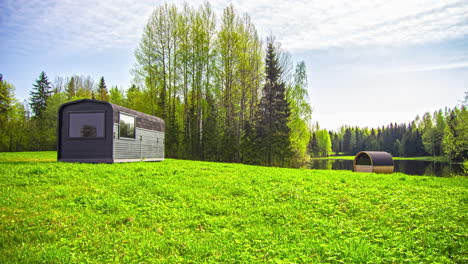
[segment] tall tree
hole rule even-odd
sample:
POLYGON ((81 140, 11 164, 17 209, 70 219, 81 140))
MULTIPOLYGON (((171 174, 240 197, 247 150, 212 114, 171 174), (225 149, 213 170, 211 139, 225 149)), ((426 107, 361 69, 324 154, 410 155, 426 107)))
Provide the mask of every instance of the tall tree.
MULTIPOLYGON (((12 106, 12 102, 14 101, 14 97, 13 90, 14 92, 14 87, 3 79, 3 75, 1 73, 0 75, 0 120, 6 120, 7 118, 7 114, 11 108, 12 106)), ((0 125, 2 124, 1 122, 0 125)))
POLYGON ((221 86, 220 97, 221 110, 222 114, 221 119, 223 129, 222 138, 222 154, 224 160, 230 157, 235 161, 240 161, 239 145, 240 137, 239 123, 240 93, 238 78, 237 63, 239 59, 239 52, 240 36, 239 31, 240 23, 236 12, 232 4, 224 9, 221 21, 221 27, 218 36, 217 47, 219 55, 219 81, 221 86))
POLYGON ((3 79, 3 75, 0 73, 0 151, 5 151, 9 150, 10 146, 10 140, 9 140, 11 133, 12 128, 10 122, 13 110, 14 102, 14 87, 3 79))
POLYGON ((285 84, 280 78, 282 73, 280 67, 278 57, 278 51, 272 36, 267 39, 267 45, 265 63, 266 78, 258 110, 258 118, 256 126, 258 145, 259 152, 263 154, 262 163, 269 165, 273 165, 286 166, 289 162, 288 158, 291 150, 290 137, 290 129, 288 125, 290 114, 290 109, 286 97, 285 84))
POLYGON ((325 129, 321 129, 321 130, 316 131, 315 135, 316 137, 317 146, 316 149, 318 156, 327 157, 329 156, 332 151, 332 145, 330 135, 325 129))
POLYGON ((107 88, 105 82, 104 77, 102 76, 99 82, 98 87, 98 94, 97 98, 100 100, 104 101, 108 101, 109 99, 107 88))
POLYGON ((301 61, 296 66, 293 85, 287 90, 287 99, 291 108, 291 114, 288 124, 291 131, 290 137, 293 156, 293 166, 298 167, 307 163, 309 159, 307 152, 307 147, 310 137, 310 132, 308 128, 310 123, 312 110, 308 101, 309 100, 308 93, 308 87, 305 61, 301 61))
POLYGON ((30 105, 34 114, 36 118, 40 118, 45 110, 47 106, 47 101, 51 93, 51 86, 46 75, 44 71, 42 71, 39 77, 33 85, 33 89, 30 93, 30 105))
POLYGON ((54 82, 52 86, 53 88, 53 94, 60 93, 61 93, 64 87, 64 81, 63 77, 59 76, 57 76, 54 80, 54 82))
POLYGON ((456 108, 450 111, 447 117, 445 132, 443 140, 444 150, 450 159, 457 161, 461 161, 468 158, 468 110, 465 106, 460 109, 456 108))
POLYGON ((423 115, 423 118, 420 127, 422 131, 422 140, 425 151, 429 154, 433 156, 435 156, 436 146, 436 131, 434 126, 432 116, 431 117, 430 113, 427 113, 423 115))
POLYGON ((76 86, 74 77, 72 76, 66 83, 66 87, 65 91, 69 100, 70 100, 76 96, 76 86))

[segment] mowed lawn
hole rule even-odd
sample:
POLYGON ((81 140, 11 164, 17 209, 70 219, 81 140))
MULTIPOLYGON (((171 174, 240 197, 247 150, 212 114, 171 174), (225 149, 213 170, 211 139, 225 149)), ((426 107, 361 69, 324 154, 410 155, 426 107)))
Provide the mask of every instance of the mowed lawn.
POLYGON ((398 174, 386 175, 301 169, 284 169, 221 163, 174 160, 117 164, 81 164, 59 163, 55 161, 56 152, 38 152, 34 153, 0 153, 0 263, 265 263, 468 263, 468 205, 468 181, 467 177, 441 178, 398 174))

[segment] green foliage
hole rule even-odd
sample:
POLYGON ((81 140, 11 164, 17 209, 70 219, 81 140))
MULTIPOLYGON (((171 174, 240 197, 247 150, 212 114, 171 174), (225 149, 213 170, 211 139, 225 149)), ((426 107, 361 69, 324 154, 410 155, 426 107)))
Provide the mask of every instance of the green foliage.
POLYGON ((52 92, 51 89, 51 85, 44 71, 42 71, 39 77, 40 78, 36 80, 36 84, 33 84, 33 88, 29 95, 31 95, 30 100, 30 105, 32 109, 34 116, 39 119, 41 118, 43 113, 46 109, 47 105, 47 101, 50 96, 52 92))
POLYGON ((109 97, 107 89, 105 82, 104 77, 102 76, 99 82, 98 86, 97 99, 103 101, 108 101, 109 99, 109 97))
POLYGON ((278 59, 278 50, 273 38, 268 38, 265 64, 266 78, 262 93, 261 99, 258 108, 258 113, 256 123, 256 147, 259 151, 261 164, 281 166, 285 166, 288 164, 291 152, 290 131, 288 124, 290 116, 290 109, 286 97, 285 84, 281 79, 282 74, 278 59))
POLYGON ((111 88, 109 92, 109 102, 119 105, 125 105, 125 101, 124 92, 116 86, 115 86, 111 88))
POLYGON ((0 263, 279 263, 465 263, 467 243, 466 221, 467 181, 463 177, 443 178, 405 175, 401 174, 383 175, 361 173, 274 168, 218 163, 171 160, 155 163, 97 164, 54 163, 56 152, 35 152, 31 153, 0 153, 0 263))
POLYGON ((68 96, 68 99, 70 99, 76 96, 76 89, 75 84, 74 77, 72 76, 66 86, 66 92, 68 96))
POLYGON ((166 155, 171 157, 253 163, 252 146, 247 145, 252 135, 248 135, 245 124, 254 126, 259 96, 258 92, 263 78, 263 55, 261 42, 248 15, 240 16, 232 5, 227 6, 220 17, 219 27, 211 5, 207 2, 195 9, 187 4, 181 9, 171 4, 165 4, 156 8, 148 21, 135 54, 136 62, 133 72, 136 81, 145 95, 145 112, 162 117, 166 122, 166 155))
POLYGON ((13 151, 16 149, 17 143, 21 136, 21 135, 25 133, 21 130, 23 122, 23 118, 17 113, 24 113, 22 106, 18 103, 16 101, 14 97, 14 86, 10 84, 5 80, 3 80, 3 76, 4 75, 0 74, 0 151, 13 151))
POLYGON ((461 161, 468 158, 468 110, 465 106, 460 109, 456 108, 450 112, 447 118, 445 129, 445 134, 443 140, 444 149, 449 158, 455 160, 461 161))
POLYGON ((95 89, 94 80, 89 76, 86 77, 84 76, 73 75, 65 81, 65 92, 69 101, 81 99, 96 99, 96 93, 95 89))
POLYGON ((14 101, 14 87, 3 79, 3 75, 1 74, 0 74, 0 125, 2 125, 7 120, 8 112, 11 110, 12 104, 14 101))
POLYGON ((291 165, 294 167, 300 167, 305 165, 309 160, 309 156, 307 152, 307 147, 311 134, 308 127, 311 119, 312 110, 309 103, 306 67, 304 60, 296 65, 296 68, 294 76, 294 83, 287 91, 287 98, 291 111, 290 119, 288 123, 290 130, 290 139, 292 152, 291 165))
POLYGON ((443 154, 442 149, 442 140, 444 136, 445 131, 445 118, 442 111, 434 112, 434 118, 428 112, 423 116, 423 120, 419 127, 422 131, 422 139, 425 151, 430 154, 434 156, 440 156, 443 154))
POLYGON ((468 158, 468 127, 467 108, 462 106, 461 108, 447 109, 444 111, 440 110, 433 113, 433 115, 427 113, 421 118, 417 117, 414 121, 409 124, 391 124, 388 126, 370 130, 368 128, 348 127, 343 127, 339 132, 331 132, 333 144, 332 149, 336 152, 343 152, 348 155, 353 155, 362 150, 377 150, 386 151, 395 156, 413 157, 430 155, 439 157, 445 154, 451 159, 457 161, 461 161, 468 158))
POLYGON ((320 129, 312 133, 312 137, 310 143, 310 152, 313 156, 318 157, 327 157, 331 154, 332 150, 332 143, 330 135, 328 131, 324 129, 320 129))
POLYGON ((311 111, 307 101, 307 80, 304 62, 298 64, 294 85, 290 85, 291 58, 277 48, 275 67, 278 76, 266 85, 271 92, 272 109, 267 134, 258 137, 259 117, 260 89, 264 82, 264 51, 255 27, 247 14, 239 15, 232 4, 226 7, 218 22, 211 5, 207 2, 194 9, 186 3, 181 9, 174 4, 162 4, 155 9, 148 19, 135 54, 136 63, 132 71, 135 83, 126 91, 113 86, 108 92, 103 76, 97 83, 89 76, 56 77, 53 87, 53 102, 47 102, 41 110, 47 117, 29 121, 28 108, 18 111, 24 114, 24 122, 18 128, 24 129, 23 146, 8 143, 2 150, 16 149, 27 150, 48 150, 54 148, 56 137, 55 126, 58 103, 87 98, 103 100, 163 118, 166 124, 165 152, 168 157, 274 165, 299 167, 308 161, 306 150, 309 135, 307 127, 311 111), (263 152, 265 147, 269 149, 271 145, 271 151, 263 152))

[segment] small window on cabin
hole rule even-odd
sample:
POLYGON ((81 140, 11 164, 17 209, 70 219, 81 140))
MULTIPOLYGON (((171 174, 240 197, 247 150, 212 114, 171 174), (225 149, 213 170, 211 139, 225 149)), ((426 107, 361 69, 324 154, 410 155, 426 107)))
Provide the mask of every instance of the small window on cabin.
POLYGON ((97 113, 92 113, 70 112, 69 115, 69 137, 74 138, 103 138, 104 136, 105 116, 103 112, 97 113))
POLYGON ((119 118, 119 137, 122 138, 130 138, 135 139, 135 117, 133 116, 128 115, 120 113, 119 118))

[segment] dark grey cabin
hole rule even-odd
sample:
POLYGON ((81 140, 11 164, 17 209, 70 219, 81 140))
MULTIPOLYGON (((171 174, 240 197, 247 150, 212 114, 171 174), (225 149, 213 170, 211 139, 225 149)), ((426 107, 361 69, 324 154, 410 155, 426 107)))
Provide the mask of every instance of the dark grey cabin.
POLYGON ((165 122, 160 118, 103 101, 84 99, 62 104, 58 112, 58 161, 69 162, 100 163, 106 163, 140 161, 160 161, 164 159, 164 140, 165 122))

